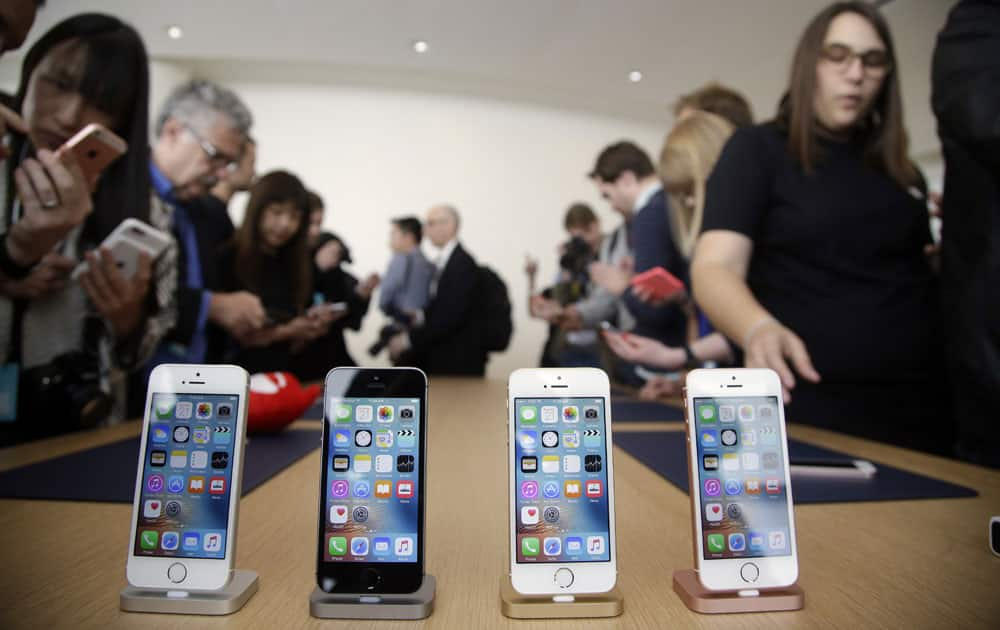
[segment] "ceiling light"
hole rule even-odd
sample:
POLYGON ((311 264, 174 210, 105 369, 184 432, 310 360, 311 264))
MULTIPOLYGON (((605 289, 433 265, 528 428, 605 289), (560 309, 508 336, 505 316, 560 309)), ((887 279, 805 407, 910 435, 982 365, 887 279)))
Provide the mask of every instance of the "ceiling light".
POLYGON ((642 73, 638 70, 634 70, 629 73, 628 77, 631 82, 636 83, 641 81, 643 77, 642 73))
POLYGON ((429 43, 423 40, 418 40, 413 43, 413 49, 416 53, 421 54, 427 52, 429 48, 429 43))
POLYGON ((183 30, 180 26, 172 25, 167 27, 166 31, 169 38, 177 40, 183 37, 183 30))

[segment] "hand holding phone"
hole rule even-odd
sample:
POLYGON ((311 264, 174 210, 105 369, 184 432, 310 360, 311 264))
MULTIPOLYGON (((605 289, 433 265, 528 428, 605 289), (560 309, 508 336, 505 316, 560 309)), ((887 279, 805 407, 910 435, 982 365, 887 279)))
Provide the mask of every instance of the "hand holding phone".
POLYGON ((91 190, 95 189, 98 178, 105 168, 127 152, 128 146, 124 140, 100 124, 92 123, 86 126, 69 139, 56 152, 57 157, 67 153, 73 154, 91 190))
MULTIPOLYGON (((131 217, 126 219, 113 230, 102 242, 101 248, 109 251, 123 277, 127 280, 134 276, 138 267, 139 255, 144 252, 154 261, 171 243, 171 236, 137 219, 131 217)), ((88 261, 83 261, 72 271, 72 279, 77 279, 79 275, 89 269, 88 261)))

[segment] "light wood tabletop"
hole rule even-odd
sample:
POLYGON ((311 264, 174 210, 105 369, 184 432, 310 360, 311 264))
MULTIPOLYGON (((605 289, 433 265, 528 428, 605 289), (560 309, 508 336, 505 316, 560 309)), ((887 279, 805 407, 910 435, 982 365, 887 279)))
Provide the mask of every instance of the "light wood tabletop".
MULTIPOLYGON (((704 616, 688 611, 671 589, 672 571, 692 566, 688 496, 618 448, 614 452, 620 586, 625 598, 625 615, 608 620, 516 621, 502 617, 498 599, 498 578, 507 569, 507 515, 504 406, 505 382, 432 378, 430 386, 426 569, 439 580, 434 615, 421 622, 332 621, 312 619, 308 611, 308 597, 314 585, 320 453, 317 449, 246 496, 242 501, 236 565, 260 573, 259 591, 240 612, 220 618, 124 613, 118 609, 118 593, 124 586, 131 507, 124 504, 16 500, 0 500, 0 534, 3 566, 0 576, 0 628, 85 627, 350 627, 517 628, 584 627, 662 628, 681 627, 1000 628, 1000 559, 988 552, 987 518, 1000 512, 1000 472, 804 427, 790 427, 791 436, 977 489, 976 498, 806 505, 795 508, 800 555, 800 583, 806 594, 806 608, 797 612, 704 616)), ((0 471, 137 434, 138 422, 82 434, 62 437, 0 451, 0 471)), ((682 430, 682 423, 617 424, 615 430, 682 430)), ((320 426, 316 421, 298 421, 290 430, 320 426)))

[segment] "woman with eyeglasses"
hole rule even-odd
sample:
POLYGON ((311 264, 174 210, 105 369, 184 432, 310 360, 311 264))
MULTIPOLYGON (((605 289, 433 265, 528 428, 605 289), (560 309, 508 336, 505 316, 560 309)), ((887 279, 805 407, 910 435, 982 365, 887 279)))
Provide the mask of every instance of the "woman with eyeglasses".
POLYGON ((909 158, 893 42, 884 17, 866 2, 841 2, 824 9, 807 26, 794 55, 788 89, 773 122, 738 130, 726 145, 708 182, 702 232, 692 260, 693 294, 714 325, 742 350, 745 367, 771 367, 782 377, 789 420, 931 451, 949 452, 953 425, 946 414, 935 278, 923 248, 932 241, 922 179, 909 158))

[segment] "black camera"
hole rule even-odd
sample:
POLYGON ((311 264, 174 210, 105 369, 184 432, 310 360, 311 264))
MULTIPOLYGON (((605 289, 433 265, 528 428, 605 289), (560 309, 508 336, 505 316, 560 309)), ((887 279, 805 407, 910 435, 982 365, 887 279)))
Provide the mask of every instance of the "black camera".
POLYGON ((595 420, 598 418, 598 414, 597 410, 592 408, 585 409, 585 418, 588 420, 595 420))
POLYGON ((413 409, 409 408, 402 408, 400 411, 400 417, 403 419, 413 419, 413 409))
POLYGON ((595 260, 594 252, 590 245, 580 237, 574 237, 564 246, 564 250, 559 262, 561 268, 574 276, 586 276, 589 265, 595 260))

